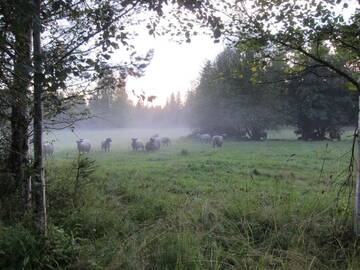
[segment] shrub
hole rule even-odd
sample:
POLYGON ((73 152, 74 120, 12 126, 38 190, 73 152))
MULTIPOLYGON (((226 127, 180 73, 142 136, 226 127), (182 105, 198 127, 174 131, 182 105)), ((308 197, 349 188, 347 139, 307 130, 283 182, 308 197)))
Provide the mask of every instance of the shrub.
POLYGON ((65 233, 65 231, 55 226, 50 226, 47 238, 43 239, 36 236, 34 232, 19 225, 11 227, 0 226, 0 269, 57 269, 69 266, 76 262, 78 257, 78 249, 72 236, 65 233))

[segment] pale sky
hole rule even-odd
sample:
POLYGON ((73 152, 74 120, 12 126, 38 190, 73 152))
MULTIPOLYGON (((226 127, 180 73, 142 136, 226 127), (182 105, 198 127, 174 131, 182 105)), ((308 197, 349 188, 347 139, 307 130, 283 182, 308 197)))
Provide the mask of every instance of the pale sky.
MULTIPOLYGON (((154 49, 154 56, 149 66, 146 68, 144 76, 139 78, 128 77, 126 89, 131 100, 136 102, 137 98, 132 94, 132 90, 140 94, 143 90, 147 96, 154 95, 157 97, 152 103, 152 105, 165 105, 167 99, 172 92, 181 92, 183 99, 188 91, 192 88, 193 82, 199 79, 201 70, 207 60, 212 61, 225 47, 223 43, 214 43, 210 36, 203 34, 199 30, 199 35, 191 37, 191 43, 185 43, 180 44, 170 40, 168 36, 160 36, 154 37, 149 35, 144 25, 136 25, 136 31, 138 35, 132 43, 135 47, 137 53, 145 55, 148 50, 154 49)), ((342 9, 338 11, 348 13, 347 18, 358 5, 357 0, 343 0, 349 4, 349 9, 342 9)), ((117 58, 121 58, 121 53, 119 53, 117 58)))
POLYGON ((142 90, 148 95, 154 95, 158 97, 153 101, 152 105, 164 105, 171 92, 180 92, 184 98, 187 91, 191 89, 192 82, 198 79, 202 68, 207 60, 213 60, 223 49, 225 46, 219 43, 214 43, 210 37, 205 35, 200 35, 196 37, 192 37, 192 42, 179 44, 168 39, 168 37, 157 37, 155 38, 145 33, 139 36, 134 43, 138 52, 146 53, 150 49, 154 49, 154 56, 150 64, 146 69, 145 76, 139 78, 129 77, 127 83, 127 91, 131 100, 136 100, 132 93, 132 89, 139 94, 142 90))

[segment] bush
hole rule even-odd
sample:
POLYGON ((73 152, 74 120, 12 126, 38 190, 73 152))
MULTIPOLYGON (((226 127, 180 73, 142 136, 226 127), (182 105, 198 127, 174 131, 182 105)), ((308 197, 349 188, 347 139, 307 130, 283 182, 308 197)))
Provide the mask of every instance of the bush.
POLYGON ((53 226, 49 228, 47 239, 38 238, 34 232, 19 225, 12 227, 0 226, 0 269, 55 269, 64 268, 71 265, 77 261, 78 257, 78 249, 72 236, 67 234, 61 229, 53 226))

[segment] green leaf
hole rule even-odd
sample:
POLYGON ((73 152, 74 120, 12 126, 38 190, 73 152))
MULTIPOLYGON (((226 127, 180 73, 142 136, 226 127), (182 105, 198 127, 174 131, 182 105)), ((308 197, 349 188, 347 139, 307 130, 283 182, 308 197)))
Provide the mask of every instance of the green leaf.
POLYGON ((95 62, 91 59, 90 58, 86 60, 86 63, 89 65, 93 65, 91 66, 95 65, 95 62))
POLYGON ((352 83, 351 82, 347 82, 346 84, 345 82, 345 87, 350 91, 357 91, 357 90, 356 86, 352 83))

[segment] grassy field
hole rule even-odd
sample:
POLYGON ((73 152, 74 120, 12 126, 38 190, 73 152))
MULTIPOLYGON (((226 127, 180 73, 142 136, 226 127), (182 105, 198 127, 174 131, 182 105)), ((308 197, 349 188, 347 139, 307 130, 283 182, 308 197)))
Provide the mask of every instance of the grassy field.
MULTIPOLYGON (((115 146, 110 153, 99 152, 99 146, 81 163, 80 176, 76 182, 78 163, 72 134, 57 134, 58 139, 67 141, 57 148, 55 158, 46 161, 46 173, 48 184, 49 211, 51 227, 50 233, 58 250, 56 262, 59 268, 86 269, 360 269, 359 248, 352 232, 352 212, 347 212, 347 186, 337 201, 339 188, 346 179, 352 141, 348 138, 340 142, 302 142, 294 140, 269 140, 265 142, 225 142, 223 148, 214 150, 208 145, 185 139, 174 139, 186 134, 186 130, 161 131, 160 135, 170 135, 174 141, 172 147, 164 147, 157 153, 135 153, 131 151, 129 139, 139 131, 129 130, 111 134, 115 146), (94 168, 85 166, 89 160, 95 160, 94 168)), ((91 134, 92 141, 98 141, 109 132, 101 131, 91 134)), ((142 133, 143 139, 156 132, 149 130, 142 133)))

